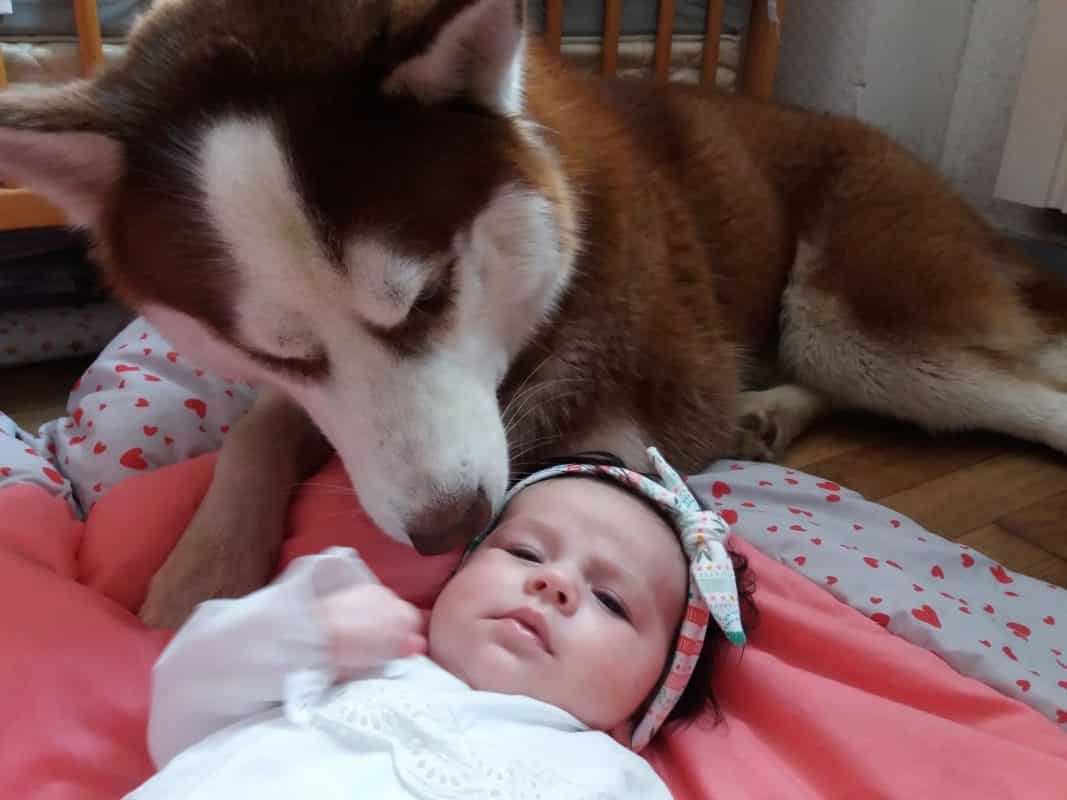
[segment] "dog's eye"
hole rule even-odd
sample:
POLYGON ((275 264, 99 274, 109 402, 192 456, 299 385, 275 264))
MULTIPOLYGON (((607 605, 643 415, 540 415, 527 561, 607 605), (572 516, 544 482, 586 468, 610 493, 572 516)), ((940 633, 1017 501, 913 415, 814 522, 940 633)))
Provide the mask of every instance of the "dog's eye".
POLYGON ((425 285, 413 304, 412 309, 422 314, 435 316, 444 311, 451 299, 456 265, 456 260, 452 259, 439 274, 433 278, 425 285))
POLYGON ((270 354, 250 348, 242 347, 243 351, 256 362, 272 371, 285 374, 291 377, 311 381, 323 381, 329 376, 331 367, 330 362, 324 351, 311 354, 304 358, 289 358, 270 354))
POLYGON ((454 302, 457 264, 454 259, 429 279, 408 310, 406 317, 400 324, 386 328, 370 326, 371 331, 375 333, 400 356, 416 356, 427 351, 428 342, 438 323, 446 317, 454 302))

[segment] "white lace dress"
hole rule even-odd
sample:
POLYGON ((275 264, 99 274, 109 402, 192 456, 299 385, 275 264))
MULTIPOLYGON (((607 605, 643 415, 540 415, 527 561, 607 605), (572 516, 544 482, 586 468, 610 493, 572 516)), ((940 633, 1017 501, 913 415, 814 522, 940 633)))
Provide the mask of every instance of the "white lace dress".
POLYGON ((325 593, 375 578, 352 550, 337 549, 296 560, 276 583, 245 598, 203 603, 170 643, 154 669, 148 748, 160 773, 126 797, 141 800, 152 798, 282 798, 390 800, 394 798, 544 798, 670 798, 667 788, 643 759, 556 707, 530 698, 474 690, 424 657, 393 661, 377 672, 347 683, 333 684, 324 634, 310 609, 311 601, 325 593))

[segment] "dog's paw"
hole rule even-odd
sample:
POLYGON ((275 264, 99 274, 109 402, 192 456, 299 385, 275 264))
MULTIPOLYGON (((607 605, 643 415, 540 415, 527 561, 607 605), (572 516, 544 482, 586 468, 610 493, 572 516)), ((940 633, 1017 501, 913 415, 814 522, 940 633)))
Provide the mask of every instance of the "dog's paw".
POLYGON ((756 461, 781 462, 791 443, 816 420, 831 412, 833 406, 828 399, 807 388, 794 384, 783 384, 767 390, 742 392, 735 442, 736 457, 756 461))
POLYGON ((782 446, 779 427, 772 413, 766 410, 754 410, 743 414, 739 419, 733 450, 734 457, 745 460, 769 462, 777 461, 781 454, 782 446))

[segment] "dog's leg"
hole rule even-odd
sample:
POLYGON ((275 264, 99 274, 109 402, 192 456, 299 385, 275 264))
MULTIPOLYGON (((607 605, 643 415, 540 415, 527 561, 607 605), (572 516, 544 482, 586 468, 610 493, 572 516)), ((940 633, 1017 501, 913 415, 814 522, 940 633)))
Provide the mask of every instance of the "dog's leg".
POLYGON ((1024 440, 1049 446, 1067 454, 1067 392, 1047 384, 1031 375, 1019 374, 992 360, 961 351, 940 354, 930 353, 869 362, 871 372, 867 375, 839 375, 828 381, 839 405, 865 410, 916 423, 932 433, 955 431, 984 430, 1006 434, 1024 440), (877 380, 864 383, 864 378, 877 373, 877 380))
POLYGON ((789 383, 758 391, 747 391, 742 393, 738 437, 732 454, 738 458, 765 461, 776 461, 782 456, 791 443, 814 423, 831 413, 833 406, 828 397, 798 384, 789 383))
MULTIPOLYGON (((791 281, 783 299, 781 361, 792 374, 830 399, 834 407, 861 409, 913 422, 933 432, 984 429, 1067 450, 1067 286, 1024 261, 998 261, 985 248, 963 240, 956 255, 968 272, 961 274, 959 291, 945 293, 939 306, 923 302, 919 293, 913 303, 898 302, 889 323, 874 324, 864 309, 870 298, 843 291, 836 278, 845 267, 824 261, 820 249, 802 241, 791 281)), ((939 277, 923 272, 936 266, 913 263, 915 284, 931 283, 939 277)), ((856 258, 873 258, 863 251, 856 258)))
POLYGON ((282 539, 289 500, 295 486, 322 465, 331 450, 305 413, 286 398, 270 390, 263 390, 252 409, 243 417, 223 443, 208 493, 168 559, 152 580, 139 616, 146 624, 161 627, 178 627, 199 603, 212 598, 241 596, 263 585, 272 572, 282 539))
POLYGON ((1062 392, 1067 393, 1067 330, 1064 335, 1055 339, 1037 352, 1034 360, 1037 371, 1043 376, 1047 383, 1062 392))
POLYGON ((962 410, 963 424, 951 427, 976 428, 1004 433, 1028 441, 1049 446, 1067 455, 1067 391, 1061 391, 1036 381, 1024 379, 1012 374, 992 372, 983 373, 976 369, 951 387, 950 397, 957 409, 962 410))

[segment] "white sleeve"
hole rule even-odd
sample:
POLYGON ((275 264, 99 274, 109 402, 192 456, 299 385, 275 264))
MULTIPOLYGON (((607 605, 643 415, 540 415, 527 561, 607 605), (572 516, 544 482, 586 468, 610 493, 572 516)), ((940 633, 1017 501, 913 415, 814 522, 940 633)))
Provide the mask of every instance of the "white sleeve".
POLYGON ((353 549, 331 548, 323 553, 294 560, 274 583, 242 598, 209 601, 200 604, 167 646, 153 668, 151 707, 148 728, 148 748, 157 769, 188 747, 222 728, 281 703, 286 675, 301 670, 332 672, 327 636, 312 609, 314 601, 327 594, 377 579, 353 549))

